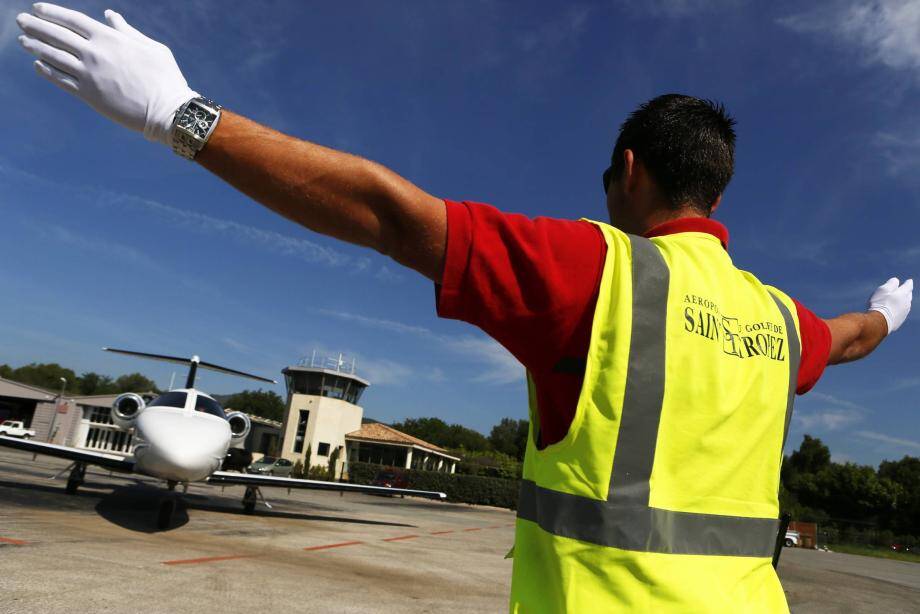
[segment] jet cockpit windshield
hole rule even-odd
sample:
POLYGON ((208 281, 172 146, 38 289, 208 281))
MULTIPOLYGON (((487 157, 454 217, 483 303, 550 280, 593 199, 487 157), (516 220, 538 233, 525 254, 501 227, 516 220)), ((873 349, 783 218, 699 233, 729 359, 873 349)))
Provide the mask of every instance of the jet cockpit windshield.
POLYGON ((199 393, 196 398, 195 409, 196 411, 210 414, 223 419, 226 419, 226 414, 218 403, 214 400, 204 395, 199 393))
POLYGON ((163 407, 180 408, 180 409, 185 407, 187 399, 187 393, 183 392, 166 392, 147 404, 147 408, 160 406, 163 407))

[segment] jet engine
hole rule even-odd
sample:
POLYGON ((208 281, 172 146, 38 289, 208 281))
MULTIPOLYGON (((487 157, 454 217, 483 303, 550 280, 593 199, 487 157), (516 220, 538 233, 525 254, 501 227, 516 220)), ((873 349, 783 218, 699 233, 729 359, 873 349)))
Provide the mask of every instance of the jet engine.
POLYGON ((250 433, 251 423, 249 417, 244 413, 238 411, 230 413, 227 417, 231 431, 231 435, 233 442, 240 442, 250 433))
POLYGON ((144 409, 146 405, 142 397, 134 393, 125 393, 118 396, 113 403, 111 411, 111 416, 115 425, 124 430, 128 430, 133 427, 137 418, 144 409))

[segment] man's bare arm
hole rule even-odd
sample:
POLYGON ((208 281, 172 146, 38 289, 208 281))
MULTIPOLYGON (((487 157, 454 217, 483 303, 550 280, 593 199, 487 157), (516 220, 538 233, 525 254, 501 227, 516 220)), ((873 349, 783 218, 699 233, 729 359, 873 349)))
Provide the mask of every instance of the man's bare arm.
POLYGON ((887 334, 887 323, 881 313, 874 311, 863 313, 850 313, 832 319, 824 320, 831 332, 831 349, 827 364, 838 364, 858 360, 868 355, 880 344, 887 334))
MULTIPOLYGON (((374 249, 438 282, 446 241, 446 213, 444 203, 377 164, 281 134, 226 110, 206 147, 196 156, 202 165, 269 208, 317 232, 374 249)), ((125 127, 144 133, 146 138, 171 146, 173 139, 173 119, 179 108, 199 94, 189 87, 169 48, 133 28, 118 12, 107 10, 104 24, 74 10, 44 2, 33 4, 33 14, 19 13, 16 21, 24 33, 19 39, 23 47, 38 58, 34 66, 40 75, 90 105, 94 109, 125 127)))
POLYGON ((827 364, 837 364, 861 359, 871 353, 890 332, 894 332, 902 325, 910 311, 912 299, 913 282, 911 278, 901 284, 897 278, 891 278, 884 284, 878 287, 868 301, 868 311, 861 313, 850 313, 825 321, 831 331, 831 349, 827 364))
POLYGON ((287 218, 317 232, 352 243, 372 248, 435 281, 439 282, 446 243, 446 214, 444 202, 428 194, 395 173, 376 163, 285 135, 224 109, 220 122, 206 146, 195 158, 200 164, 250 197, 287 218))

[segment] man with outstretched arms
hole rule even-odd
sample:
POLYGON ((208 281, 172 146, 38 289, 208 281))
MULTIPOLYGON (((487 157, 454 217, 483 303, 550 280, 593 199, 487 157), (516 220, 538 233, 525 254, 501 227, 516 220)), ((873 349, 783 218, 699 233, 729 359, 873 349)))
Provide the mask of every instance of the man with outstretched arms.
POLYGON ((120 14, 106 10, 104 23, 64 8, 41 2, 17 19, 39 74, 113 120, 193 160, 272 210, 314 231, 376 250, 435 281, 438 314, 476 324, 506 347, 528 369, 530 427, 515 537, 511 608, 514 612, 781 612, 789 610, 770 559, 777 529, 780 462, 795 394, 810 390, 827 365, 856 360, 869 354, 905 321, 911 305, 912 280, 889 279, 871 295, 867 311, 822 320, 794 299, 731 264, 726 227, 711 218, 733 173, 734 122, 720 105, 683 95, 663 95, 640 106, 622 125, 603 183, 611 224, 508 215, 484 204, 446 201, 429 194, 379 164, 281 134, 220 107, 189 88, 169 49, 132 28, 120 14))

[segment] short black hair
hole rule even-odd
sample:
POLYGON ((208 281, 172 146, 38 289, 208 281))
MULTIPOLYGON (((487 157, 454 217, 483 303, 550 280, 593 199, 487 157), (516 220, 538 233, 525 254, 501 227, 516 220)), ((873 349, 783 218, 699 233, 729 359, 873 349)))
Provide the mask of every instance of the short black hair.
POLYGON ((624 169, 623 152, 629 148, 643 164, 674 209, 688 204, 708 215, 714 202, 723 192, 732 177, 734 163, 735 121, 720 103, 679 94, 664 94, 640 105, 622 124, 612 157, 611 172, 614 181, 622 177, 624 169))

